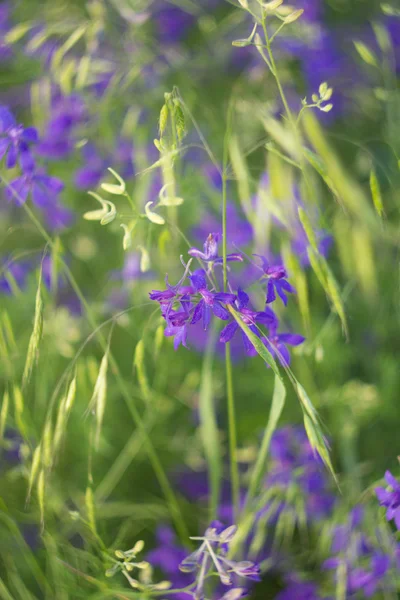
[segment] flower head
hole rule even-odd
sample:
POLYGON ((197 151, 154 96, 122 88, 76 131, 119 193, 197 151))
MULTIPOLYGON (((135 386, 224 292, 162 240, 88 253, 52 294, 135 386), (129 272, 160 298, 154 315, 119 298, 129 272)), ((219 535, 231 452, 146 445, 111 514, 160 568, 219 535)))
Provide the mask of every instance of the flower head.
POLYGON ((282 265, 270 265, 266 258, 260 255, 256 255, 262 260, 262 269, 267 280, 267 288, 266 303, 269 304, 276 300, 276 291, 286 307, 287 304, 287 293, 295 293, 295 290, 287 280, 287 273, 285 267, 282 265))
MULTIPOLYGON (((218 244, 220 236, 218 233, 210 233, 207 238, 205 242, 203 247, 203 251, 196 248, 189 249, 188 254, 193 257, 197 258, 207 263, 216 264, 223 264, 223 258, 218 256, 218 244)), ((243 260, 241 254, 237 253, 232 253, 227 255, 226 260, 229 262, 242 262, 243 260)))
POLYGON ((11 168, 15 167, 18 160, 21 168, 24 172, 31 171, 35 165, 33 157, 30 150, 30 145, 38 142, 38 133, 36 129, 32 127, 24 128, 22 124, 17 124, 15 118, 5 106, 0 106, 0 159, 6 157, 5 163, 7 168, 11 168))
POLYGON ((385 488, 379 487, 375 489, 375 491, 381 506, 385 506, 387 510, 386 515, 387 520, 394 520, 397 529, 400 530, 400 484, 392 474, 387 470, 385 474, 385 479, 389 487, 385 488))

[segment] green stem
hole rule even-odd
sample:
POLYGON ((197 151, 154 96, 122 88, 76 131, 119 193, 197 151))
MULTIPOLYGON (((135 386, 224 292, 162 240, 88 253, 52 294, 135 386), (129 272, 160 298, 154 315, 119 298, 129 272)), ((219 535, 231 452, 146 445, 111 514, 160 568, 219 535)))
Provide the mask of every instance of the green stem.
MULTIPOLYGON (((110 364, 120 391, 124 398, 129 411, 136 426, 143 437, 147 453, 160 486, 168 504, 171 515, 182 542, 186 544, 189 536, 186 526, 182 518, 178 502, 167 476, 150 439, 144 423, 120 372, 117 361, 111 352, 109 352, 110 364)), ((89 324, 95 329, 98 330, 98 325, 93 315, 92 311, 71 271, 61 256, 59 259, 61 263, 72 288, 76 294, 85 310, 89 324)), ((55 246, 53 241, 36 217, 30 208, 24 203, 22 205, 30 218, 51 248, 55 246)), ((105 353, 108 346, 107 341, 99 329, 98 334, 99 343, 105 353)))
MULTIPOLYGON (((235 409, 231 353, 230 343, 225 344, 225 355, 226 377, 227 399, 229 442, 230 469, 232 497, 233 517, 234 522, 239 511, 239 474, 237 460, 237 438, 235 409)), ((223 282, 224 290, 226 293, 228 287, 227 274, 227 183, 226 172, 228 160, 228 145, 231 125, 232 107, 231 102, 228 112, 228 120, 226 133, 224 143, 223 170, 222 181, 222 197, 223 205, 222 209, 223 231, 223 282)))

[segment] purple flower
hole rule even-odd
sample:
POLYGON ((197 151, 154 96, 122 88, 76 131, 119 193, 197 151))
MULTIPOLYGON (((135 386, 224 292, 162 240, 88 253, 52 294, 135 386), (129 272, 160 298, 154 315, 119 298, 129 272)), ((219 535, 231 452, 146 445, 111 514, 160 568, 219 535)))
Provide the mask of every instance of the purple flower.
POLYGON ((6 107, 0 105, 0 159, 6 156, 6 168, 14 168, 18 160, 23 172, 30 171, 34 168, 34 160, 29 147, 30 144, 38 143, 38 134, 36 129, 32 127, 24 128, 22 124, 17 124, 15 118, 6 107))
POLYGON ((85 190, 94 187, 98 185, 106 170, 107 166, 107 162, 100 154, 94 144, 88 143, 83 147, 82 152, 83 157, 86 163, 85 166, 77 170, 75 174, 75 183, 78 188, 85 190))
POLYGON ((0 292, 9 295, 13 293, 13 281, 18 288, 22 288, 25 286, 26 278, 30 271, 30 264, 26 262, 14 262, 11 258, 4 260, 3 265, 0 271, 0 292))
POLYGON ((385 479, 389 487, 385 489, 381 487, 376 488, 375 491, 381 506, 385 506, 387 510, 386 515, 387 520, 394 520, 397 529, 400 530, 400 484, 392 474, 387 470, 385 474, 385 479))
POLYGON ((48 122, 45 133, 40 142, 37 148, 38 154, 49 159, 60 159, 70 154, 73 150, 75 146, 73 136, 76 127, 86 121, 87 113, 84 101, 76 94, 68 96, 57 96, 52 107, 50 120, 48 122))
MULTIPOLYGON (((276 317, 272 310, 267 307, 265 310, 260 312, 248 309, 249 297, 244 291, 239 288, 238 291, 236 305, 236 309, 240 314, 243 321, 257 337, 261 336, 260 332, 257 326, 257 322, 268 327, 277 326, 278 322, 276 317)), ((239 328, 239 326, 235 320, 226 326, 222 331, 219 340, 224 343, 230 342, 239 328)), ((242 331, 241 331, 246 354, 249 356, 255 356, 257 353, 253 345, 247 335, 242 331)))
MULTIPOLYGON (((188 254, 193 257, 197 258, 205 262, 215 264, 223 264, 223 258, 218 256, 218 247, 219 237, 220 237, 218 233, 210 233, 207 238, 205 242, 203 247, 204 251, 203 252, 196 248, 189 249, 188 254)), ((242 262, 243 260, 242 256, 238 253, 231 253, 233 254, 228 254, 226 258, 228 262, 242 262)))
MULTIPOLYGON (((242 247, 250 243, 253 239, 253 229, 251 225, 237 209, 233 203, 229 203, 227 207, 227 242, 233 247, 242 247)), ((221 215, 216 216, 207 212, 201 220, 200 223, 193 228, 193 235, 200 240, 204 240, 210 231, 217 232, 220 239, 222 236, 222 220, 221 215)))
POLYGON ((295 293, 295 289, 286 281, 287 275, 286 268, 282 265, 278 265, 274 266, 270 265, 266 258, 263 256, 255 254, 262 260, 262 268, 267 279, 267 290, 266 303, 269 304, 276 300, 275 290, 277 292, 285 306, 287 305, 287 298, 286 293, 295 293))
POLYGON ((189 278, 193 287, 194 293, 200 294, 201 299, 194 309, 191 321, 191 324, 196 324, 201 318, 203 322, 203 327, 206 331, 210 322, 212 311, 216 317, 222 320, 228 320, 230 316, 226 308, 224 308, 223 304, 232 304, 236 301, 236 296, 230 293, 210 292, 207 287, 206 272, 202 269, 197 269, 189 278))
POLYGON ((38 170, 25 173, 10 182, 6 189, 6 195, 9 201, 15 200, 19 204, 25 203, 30 193, 32 197, 32 200, 39 208, 44 209, 48 208, 54 201, 57 195, 63 190, 64 186, 63 182, 59 179, 55 177, 47 175, 43 169, 38 170))
POLYGON ((274 329, 268 338, 263 338, 263 342, 271 354, 277 357, 280 362, 283 366, 289 366, 291 360, 289 351, 286 345, 297 346, 305 341, 304 337, 298 334, 284 333, 278 333, 274 329))

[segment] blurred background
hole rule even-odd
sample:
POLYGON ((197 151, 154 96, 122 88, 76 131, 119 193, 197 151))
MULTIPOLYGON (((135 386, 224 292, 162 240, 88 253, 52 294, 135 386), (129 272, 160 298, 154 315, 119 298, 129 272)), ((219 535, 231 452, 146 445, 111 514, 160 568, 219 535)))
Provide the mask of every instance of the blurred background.
MULTIPOLYGON (((2 435, 0 513, 1 598, 82 598, 131 597, 104 576, 107 548, 130 547, 142 537, 148 549, 157 547, 156 526, 170 523, 169 511, 147 455, 143 426, 177 496, 189 530, 196 531, 208 523, 206 463, 199 424, 199 404, 207 382, 211 387, 222 448, 227 448, 223 345, 199 328, 189 335, 189 349, 174 350, 170 339, 163 336, 163 323, 157 306, 147 298, 152 289, 165 289, 164 278, 177 283, 183 271, 180 259, 192 245, 200 249, 209 232, 221 232, 221 181, 216 164, 221 167, 229 104, 234 112, 229 149, 228 214, 228 250, 282 257, 298 293, 279 314, 287 330, 305 335, 306 343, 293 350, 291 367, 319 411, 343 494, 337 515, 367 496, 387 469, 397 472, 400 374, 399 234, 400 132, 400 12, 397 4, 366 0, 295 0, 289 4, 305 13, 274 40, 274 54, 291 111, 296 115, 324 81, 333 89, 331 111, 315 110, 300 124, 311 170, 313 195, 300 182, 292 140, 276 85, 256 47, 231 43, 249 37, 253 18, 236 3, 221 0, 153 0, 21 0, 0 3, 0 101, 24 127, 35 127, 40 135, 35 151, 39 179, 45 173, 62 183, 45 188, 47 196, 35 199, 33 189, 40 179, 19 181, 33 193, 25 205, 7 196, 5 187, 20 176, 18 169, 2 169, 0 199, 0 381, 3 397, 0 425, 2 435), (184 199, 168 228, 134 217, 157 198, 166 181, 161 169, 149 169, 158 159, 159 120, 165 92, 176 94, 184 114, 184 138, 173 176, 178 196, 184 199), (119 217, 106 227, 82 216, 100 206, 87 191, 101 192, 101 183, 116 183, 107 168, 111 167, 124 179, 134 206, 114 195, 119 217), (309 242, 298 218, 297 205, 307 207, 319 248, 336 280, 342 304, 335 301, 333 289, 321 284, 308 259, 309 242), (106 343, 110 343, 115 363, 110 363, 105 407, 98 444, 91 401, 106 343), (42 335, 29 378, 24 378, 31 335, 38 316, 38 282, 40 273, 42 335), (65 411, 65 400, 73 380, 77 386, 72 409, 65 411), (132 232, 132 244, 124 249, 122 223, 132 232), (90 515, 94 501, 96 525, 90 515)), ((258 357, 246 358, 240 345, 232 344, 240 458, 243 471, 254 459, 271 403, 274 377, 258 357)), ((302 409, 290 388, 280 424, 293 427, 302 423, 302 409)), ((282 572, 273 573, 257 598, 273 598, 282 586, 282 572)), ((239 285, 251 283, 251 260, 234 275, 239 285)), ((263 290, 253 290, 252 300, 262 308, 263 290)), ((335 486, 327 474, 324 486, 336 495, 335 486)))

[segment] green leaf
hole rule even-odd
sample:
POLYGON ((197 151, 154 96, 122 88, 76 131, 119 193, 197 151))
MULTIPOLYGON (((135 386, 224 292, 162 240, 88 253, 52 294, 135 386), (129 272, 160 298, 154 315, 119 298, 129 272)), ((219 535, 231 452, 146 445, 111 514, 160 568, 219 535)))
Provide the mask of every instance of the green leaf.
POLYGON ((38 288, 37 288, 35 304, 35 312, 33 330, 30 338, 22 381, 22 386, 24 389, 29 382, 32 372, 34 364, 37 363, 39 354, 39 345, 42 337, 43 321, 43 304, 41 292, 42 274, 42 268, 41 266, 39 277, 38 288))
POLYGON ((205 457, 207 461, 210 489, 210 516, 213 520, 216 516, 219 503, 222 472, 222 465, 220 444, 215 404, 213 370, 215 345, 217 333, 214 328, 208 340, 202 366, 199 399, 200 433, 204 450, 205 457))
POLYGON ((372 167, 370 174, 370 188, 374 206, 380 218, 384 213, 383 204, 381 192, 379 182, 374 169, 372 167))
POLYGON ((378 61, 375 55, 374 54, 363 42, 359 41, 353 41, 354 45, 359 55, 362 59, 363 61, 372 66, 377 67, 378 65, 378 61))
POLYGON ((144 400, 148 401, 150 398, 150 389, 144 363, 145 356, 144 351, 144 343, 142 338, 137 344, 135 349, 134 356, 134 366, 136 370, 137 377, 140 389, 142 393, 144 400))
POLYGON ((263 477, 265 472, 266 461, 272 436, 276 428, 285 403, 286 394, 286 390, 282 380, 279 376, 275 376, 275 383, 271 407, 261 446, 250 479, 248 495, 246 500, 246 504, 257 494, 263 477))

